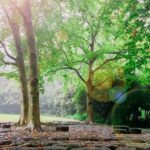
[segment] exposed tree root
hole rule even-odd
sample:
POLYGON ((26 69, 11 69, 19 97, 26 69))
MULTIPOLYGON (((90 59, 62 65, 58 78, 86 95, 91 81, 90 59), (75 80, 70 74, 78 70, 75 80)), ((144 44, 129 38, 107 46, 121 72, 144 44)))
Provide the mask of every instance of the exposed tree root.
POLYGON ((40 125, 35 125, 31 122, 29 123, 28 124, 25 129, 26 130, 28 130, 30 132, 43 132, 43 130, 40 125))
POLYGON ((94 124, 94 122, 93 121, 89 121, 91 120, 87 118, 85 121, 85 124, 90 125, 94 124))
POLYGON ((20 117, 19 121, 18 121, 17 125, 24 126, 28 125, 27 124, 27 119, 23 118, 25 117, 20 117))

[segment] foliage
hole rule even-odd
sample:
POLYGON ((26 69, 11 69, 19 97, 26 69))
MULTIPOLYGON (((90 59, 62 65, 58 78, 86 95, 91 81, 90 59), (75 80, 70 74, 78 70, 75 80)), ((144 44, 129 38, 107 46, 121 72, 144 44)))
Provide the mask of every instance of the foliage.
POLYGON ((125 15, 127 16, 125 21, 124 22, 125 31, 127 36, 127 40, 125 44, 126 49, 130 50, 124 55, 124 56, 126 60, 125 67, 126 76, 127 80, 132 80, 128 82, 130 83, 134 80, 136 81, 138 78, 139 82, 145 82, 146 85, 146 81, 147 79, 147 84, 150 82, 147 75, 146 75, 149 71, 150 73, 150 67, 149 63, 150 59, 150 55, 149 51, 150 47, 150 33, 150 24, 148 18, 150 14, 149 10, 150 10, 149 6, 150 4, 148 0, 143 1, 133 0, 125 7, 125 15), (135 76, 135 80, 134 78, 135 76))
MULTIPOLYGON (((110 15, 114 8, 106 9, 111 5, 109 2, 107 7, 105 3, 104 4, 97 1, 89 1, 91 2, 83 1, 79 1, 78 3, 74 1, 70 1, 68 4, 64 4, 66 11, 70 11, 70 15, 64 19, 59 16, 57 21, 55 17, 57 25, 51 22, 54 16, 49 16, 41 23, 39 28, 37 28, 37 35, 38 47, 40 55, 41 72, 45 71, 44 74, 50 76, 53 72, 73 67, 77 68, 83 67, 79 69, 84 78, 87 78, 87 74, 88 68, 87 64, 89 60, 91 60, 96 57, 97 61, 94 65, 100 65, 106 56, 104 54, 112 50, 115 50, 119 48, 122 42, 119 38, 115 41, 111 40, 116 36, 112 34, 116 32, 117 28, 116 28, 113 23, 111 27, 110 24, 111 20, 110 15), (91 40, 91 35, 94 33, 98 31, 95 46, 95 51, 91 52, 89 49, 89 44, 91 40), (109 31, 107 27, 107 26, 109 26, 109 31), (90 22, 90 24, 87 23, 90 22)), ((66 12, 60 12, 64 16, 66 12)), ((54 12, 55 15, 59 14, 58 12, 54 12)))
MULTIPOLYGON (((97 113, 96 112, 94 116, 95 120, 94 118, 95 122, 95 123, 106 124, 108 123, 106 118, 104 118, 97 113)), ((77 120, 84 121, 87 119, 87 114, 85 113, 80 114, 82 113, 77 113, 72 116, 69 116, 72 118, 77 120)))
MULTIPOLYGON (((58 80, 64 83, 64 92, 74 91, 73 100, 76 105, 77 114, 76 117, 83 120, 86 107, 86 95, 87 91, 86 84, 89 78, 90 71, 95 75, 92 79, 93 88, 102 86, 103 81, 107 83, 107 78, 111 78, 112 81, 116 79, 123 80, 126 84, 124 88, 132 90, 136 85, 141 85, 145 86, 150 84, 150 24, 149 20, 150 10, 150 0, 130 0, 126 1, 114 0, 110 0, 106 1, 102 0, 75 0, 37 1, 33 0, 32 5, 34 29, 36 36, 36 40, 38 52, 40 76, 39 79, 39 87, 41 92, 44 93, 44 84, 46 80, 50 81, 58 80), (92 70, 89 69, 90 64, 92 64, 92 70), (77 74, 79 78, 75 78, 77 74), (120 76, 120 69, 122 73, 120 76)), ((4 14, 0 12, 0 21, 2 22, 0 25, 0 40, 6 42, 6 46, 12 55, 16 56, 14 45, 12 42, 12 35, 4 14)), ((24 34, 21 35, 21 41, 25 56, 26 68, 27 75, 28 73, 27 54, 27 47, 24 34)), ((10 73, 0 73, 1 75, 16 79, 18 76, 17 70, 12 67, 10 73)), ((135 101, 128 97, 130 107, 129 110, 133 109, 133 106, 137 104, 143 106, 138 98, 138 93, 135 94, 136 99, 135 101)), ((117 105, 119 115, 130 115, 127 110, 121 111, 122 105, 117 105)), ((5 55, 1 49, 0 54, 0 66, 5 65, 3 60, 5 60, 6 54, 5 55)), ((22 21, 17 16, 13 16, 14 20, 20 25, 22 33, 22 21)), ((100 118, 99 122, 103 122, 103 119, 96 114, 96 121, 100 118)), ((108 88, 111 88, 111 83, 108 88)), ((145 99, 142 93, 145 104, 145 99)), ((145 95, 149 95, 146 92, 145 95)), ((122 119, 116 121, 122 121, 122 119)))
POLYGON ((4 76, 9 79, 13 79, 17 81, 18 81, 18 74, 16 70, 14 71, 4 72, 0 72, 0 76, 4 76))
POLYGON ((2 66, 3 65, 4 55, 1 51, 0 53, 0 66, 2 66))
POLYGON ((108 121, 107 120, 109 119, 102 116, 98 113, 94 113, 94 119, 96 123, 104 124, 108 124, 108 121))
POLYGON ((74 1, 65 2, 60 4, 60 8, 51 15, 47 15, 44 20, 37 29, 37 36, 40 55, 40 64, 41 72, 43 72, 43 76, 47 76, 50 80, 54 80, 54 76, 58 78, 64 79, 65 83, 71 82, 73 85, 80 84, 75 91, 74 99, 78 106, 83 102, 84 93, 83 86, 75 79, 74 75, 71 71, 78 71, 83 79, 87 80, 88 76, 88 66, 89 62, 94 60, 94 65, 93 70, 104 63, 107 58, 114 58, 111 56, 118 56, 119 62, 112 63, 111 61, 109 65, 106 64, 95 73, 93 82, 95 85, 99 81, 105 80, 105 78, 110 74, 113 81, 116 77, 127 82, 126 83, 129 87, 131 83, 138 80, 144 84, 148 84, 149 68, 147 64, 149 58, 149 54, 147 51, 149 47, 148 34, 148 27, 144 27, 146 23, 141 19, 147 17, 147 13, 143 13, 148 5, 147 6, 147 1, 142 3, 136 0, 128 2, 120 1, 108 1, 106 2, 97 0, 93 1, 80 0, 74 1), (95 35, 94 51, 90 51, 92 40, 94 33, 95 35), (118 76, 119 68, 123 68, 124 76, 118 76), (136 30, 139 31, 134 36, 136 30), (55 14, 58 18, 54 18, 55 14), (64 5, 62 9, 61 4, 64 5), (56 74, 57 70, 60 72, 56 74), (142 14, 146 15, 141 17, 142 14), (67 74, 69 70, 70 68, 70 72, 67 74))
POLYGON ((112 121, 112 124, 124 124, 132 126, 147 127, 148 121, 147 116, 149 119, 149 116, 144 112, 150 112, 149 97, 150 97, 149 90, 149 89, 145 87, 146 88, 140 88, 130 89, 132 90, 128 91, 127 98, 125 102, 121 104, 115 104, 113 109, 111 117, 112 121))
POLYGON ((72 116, 71 117, 71 118, 76 119, 82 121, 86 120, 87 116, 87 114, 86 113, 82 114, 77 114, 79 113, 75 114, 72 116))
POLYGON ((86 96, 86 92, 83 86, 79 86, 75 89, 73 97, 73 101, 75 105, 76 109, 76 113, 78 114, 82 114, 86 112, 86 105, 85 105, 87 97, 86 96))

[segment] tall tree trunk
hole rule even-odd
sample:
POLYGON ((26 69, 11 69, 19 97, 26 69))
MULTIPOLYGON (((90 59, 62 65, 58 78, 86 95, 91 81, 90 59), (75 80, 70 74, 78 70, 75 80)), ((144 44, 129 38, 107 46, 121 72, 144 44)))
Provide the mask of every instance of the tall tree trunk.
POLYGON ((93 64, 91 63, 89 66, 89 74, 88 79, 86 83, 87 91, 87 117, 88 115, 87 122, 88 124, 93 122, 94 121, 93 106, 93 100, 92 96, 93 90, 93 81, 94 71, 93 73, 92 68, 93 64))
POLYGON ((12 16, 10 17, 7 11, 4 6, 4 10, 6 14, 8 21, 9 24, 12 30, 13 38, 14 41, 17 54, 16 62, 17 64, 17 68, 19 73, 19 77, 21 89, 22 96, 21 107, 21 115, 19 120, 19 124, 22 125, 26 125, 28 121, 29 103, 29 99, 28 86, 26 73, 24 59, 23 49, 21 48, 21 44, 20 29, 18 24, 16 20, 12 17, 17 16, 17 10, 12 8, 12 16))
POLYGON ((17 53, 17 66, 19 74, 20 81, 21 87, 22 96, 21 109, 21 115, 19 120, 19 124, 22 125, 26 125, 28 122, 29 106, 29 101, 28 84, 26 74, 25 66, 24 62, 23 51, 21 47, 21 43, 19 30, 19 26, 16 24, 14 24, 14 31, 15 31, 14 35, 14 39, 16 47, 17 53))
MULTIPOLYGON (((94 90, 93 84, 94 74, 93 67, 95 59, 96 58, 93 58, 89 60, 88 69, 88 80, 86 81, 87 95, 87 116, 88 114, 87 123, 89 124, 94 122, 94 118, 93 107, 93 97, 92 99, 93 95, 93 88, 94 90)), ((90 46, 90 50, 93 54, 94 50, 95 44, 95 39, 97 34, 97 30, 95 33, 92 33, 91 38, 91 42, 89 46, 90 46)))
POLYGON ((27 40, 29 51, 29 67, 30 75, 29 79, 30 93, 30 101, 29 118, 28 129, 32 131, 34 130, 37 131, 41 130, 40 121, 40 116, 39 99, 39 95, 38 78, 38 65, 37 52, 35 40, 35 36, 34 34, 32 22, 31 11, 30 1, 28 0, 24 0, 23 17, 24 21, 24 25, 26 33, 27 40))
POLYGON ((87 122, 89 124, 94 122, 93 106, 92 102, 93 104, 93 102, 92 98, 87 92, 87 117, 88 115, 87 122))

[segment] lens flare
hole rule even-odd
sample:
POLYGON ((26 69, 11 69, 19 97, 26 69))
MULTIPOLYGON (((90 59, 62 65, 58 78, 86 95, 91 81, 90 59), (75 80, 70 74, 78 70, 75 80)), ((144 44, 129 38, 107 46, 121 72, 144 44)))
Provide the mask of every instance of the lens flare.
POLYGON ((109 92, 109 96, 112 101, 118 104, 121 104, 122 103, 126 100, 127 96, 126 90, 122 87, 118 86, 116 86, 112 88, 111 89, 109 92))

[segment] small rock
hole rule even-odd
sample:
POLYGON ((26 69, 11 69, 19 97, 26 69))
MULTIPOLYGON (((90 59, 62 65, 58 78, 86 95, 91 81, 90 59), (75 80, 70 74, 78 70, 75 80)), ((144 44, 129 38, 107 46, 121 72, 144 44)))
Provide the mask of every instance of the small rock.
POLYGON ((112 150, 116 150, 118 148, 116 147, 118 146, 112 145, 107 148, 110 148, 112 150))
POLYGON ((142 134, 142 129, 138 128, 130 128, 129 132, 131 133, 129 134, 142 134))
POLYGON ((113 127, 115 131, 117 129, 122 129, 127 131, 129 134, 129 127, 127 126, 123 126, 119 125, 121 126, 115 126, 113 127))
POLYGON ((61 131, 68 132, 69 130, 69 126, 64 126, 58 125, 60 126, 56 126, 56 131, 61 131))
POLYGON ((12 141, 8 140, 2 140, 1 142, 0 140, 0 145, 8 145, 12 144, 12 141))
POLYGON ((1 124, 1 128, 10 128, 12 126, 9 124, 1 124))
POLYGON ((69 137, 52 137, 51 140, 58 141, 69 140, 69 137))

